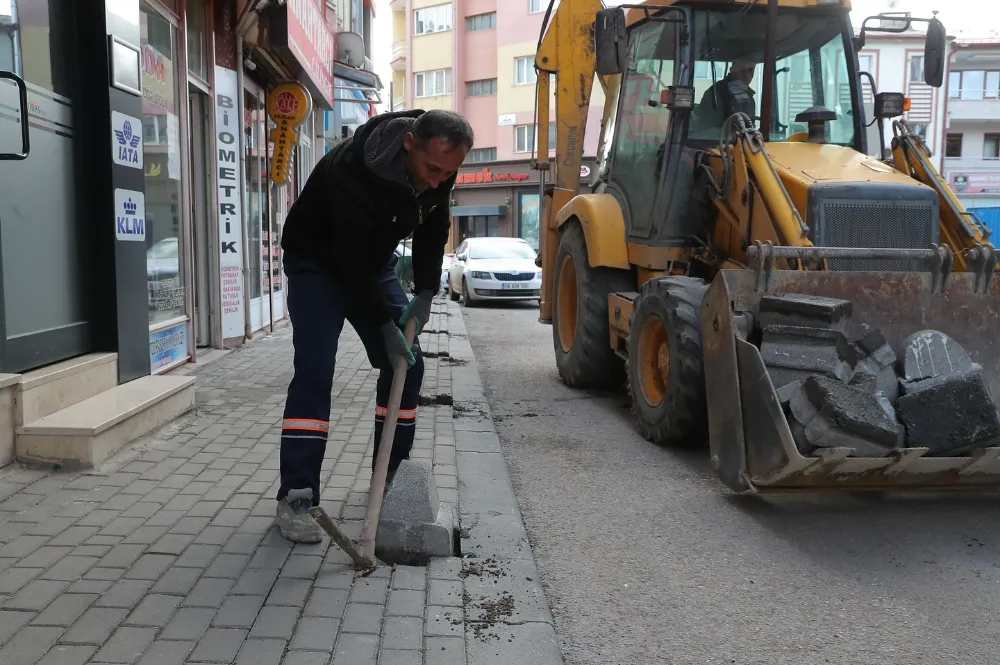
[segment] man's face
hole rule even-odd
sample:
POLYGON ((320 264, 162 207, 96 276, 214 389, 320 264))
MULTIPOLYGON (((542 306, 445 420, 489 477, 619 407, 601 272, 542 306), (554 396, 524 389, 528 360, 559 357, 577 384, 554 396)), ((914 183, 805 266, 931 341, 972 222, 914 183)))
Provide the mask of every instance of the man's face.
POLYGON ((753 80, 754 74, 754 67, 747 67, 739 70, 733 70, 732 74, 735 79, 739 80, 748 85, 753 80))
POLYGON ((467 155, 467 151, 464 145, 449 142, 438 137, 434 137, 425 142, 424 146, 418 146, 413 135, 409 132, 404 139, 404 147, 408 154, 408 161, 409 171, 416 187, 420 190, 437 187, 440 183, 449 179, 464 162, 467 155))

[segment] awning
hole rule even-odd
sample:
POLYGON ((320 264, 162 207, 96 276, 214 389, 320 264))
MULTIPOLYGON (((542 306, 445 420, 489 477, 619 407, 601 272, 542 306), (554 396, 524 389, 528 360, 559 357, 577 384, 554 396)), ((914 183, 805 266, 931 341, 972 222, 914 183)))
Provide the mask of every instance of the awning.
POLYGON ((383 86, 380 79, 376 73, 352 67, 334 60, 334 77, 341 78, 353 82, 363 87, 372 88, 378 90, 382 90, 383 86))
POLYGON ((475 216, 498 215, 503 215, 507 212, 505 206, 501 205, 473 205, 469 206, 453 206, 451 209, 451 216, 475 216))

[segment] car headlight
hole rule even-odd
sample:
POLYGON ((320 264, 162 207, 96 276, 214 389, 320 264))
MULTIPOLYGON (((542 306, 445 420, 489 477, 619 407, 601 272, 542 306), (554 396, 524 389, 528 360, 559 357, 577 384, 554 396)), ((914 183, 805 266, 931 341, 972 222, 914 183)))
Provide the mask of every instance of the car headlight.
POLYGON ((535 273, 535 279, 542 279, 542 272, 540 271, 535 273))
POLYGON ((471 276, 476 279, 490 279, 490 273, 482 271, 472 271, 471 276))

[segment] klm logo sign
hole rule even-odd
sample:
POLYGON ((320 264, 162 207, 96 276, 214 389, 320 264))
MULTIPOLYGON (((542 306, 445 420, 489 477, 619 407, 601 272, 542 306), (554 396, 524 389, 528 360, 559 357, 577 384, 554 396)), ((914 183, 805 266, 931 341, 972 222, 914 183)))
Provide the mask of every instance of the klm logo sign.
POLYGON ((143 169, 142 124, 139 119, 114 111, 112 111, 112 142, 113 160, 115 164, 131 168, 143 169))
POLYGON ((145 241, 145 221, 144 196, 142 192, 120 189, 115 189, 115 219, 116 239, 122 241, 145 241))

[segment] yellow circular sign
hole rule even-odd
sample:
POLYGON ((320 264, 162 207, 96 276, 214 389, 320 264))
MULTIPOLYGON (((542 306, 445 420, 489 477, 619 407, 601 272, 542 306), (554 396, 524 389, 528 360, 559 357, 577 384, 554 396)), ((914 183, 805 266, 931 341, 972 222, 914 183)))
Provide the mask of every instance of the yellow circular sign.
POLYGON ((279 125, 286 124, 292 127, 297 126, 309 115, 312 105, 311 96, 307 89, 297 82, 284 82, 274 87, 270 92, 267 98, 267 113, 279 125))
POLYGON ((291 151, 298 139, 298 133, 295 128, 305 120, 312 110, 312 99, 307 89, 297 82, 289 81, 278 84, 269 92, 267 99, 267 113, 277 126, 269 132, 269 137, 274 146, 271 164, 271 181, 278 186, 286 184, 290 165, 291 151))

